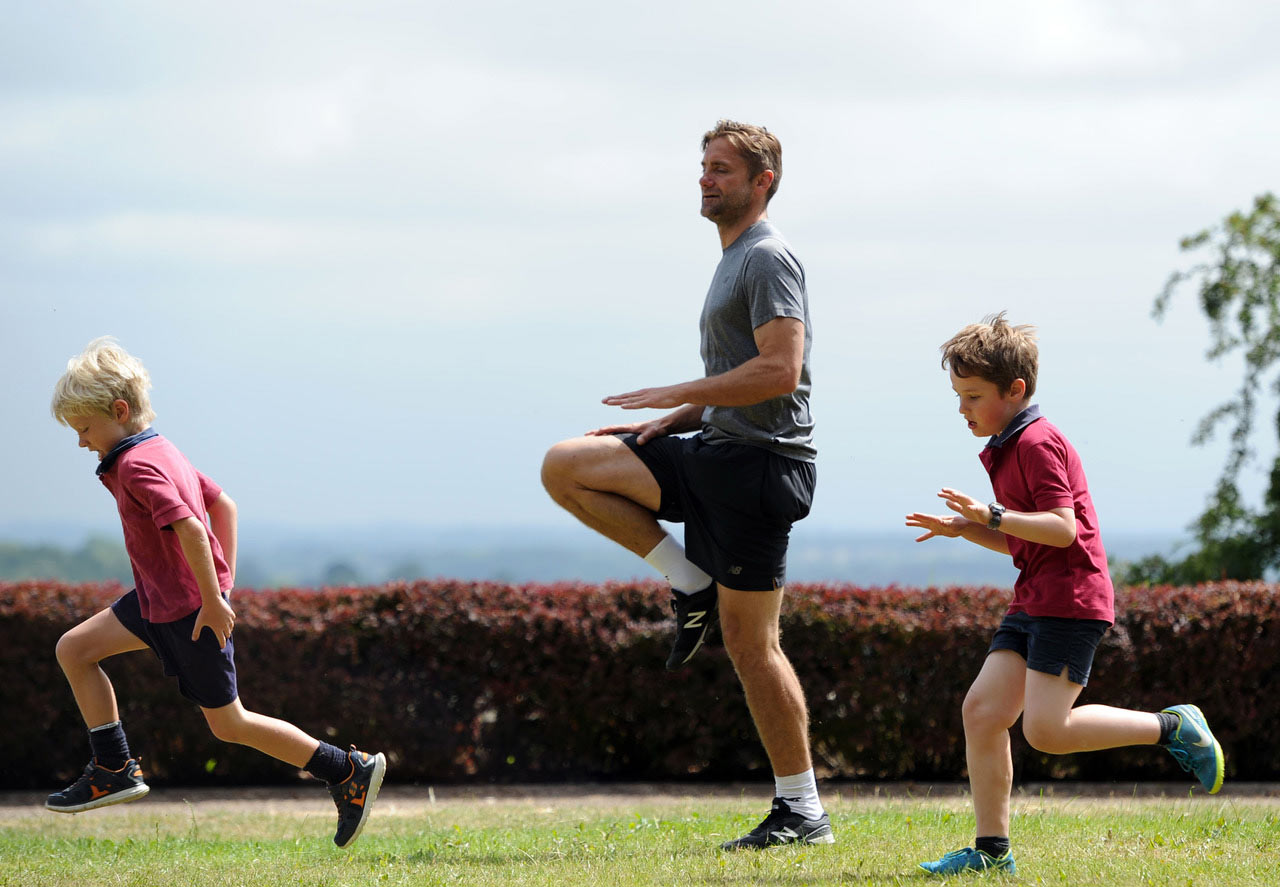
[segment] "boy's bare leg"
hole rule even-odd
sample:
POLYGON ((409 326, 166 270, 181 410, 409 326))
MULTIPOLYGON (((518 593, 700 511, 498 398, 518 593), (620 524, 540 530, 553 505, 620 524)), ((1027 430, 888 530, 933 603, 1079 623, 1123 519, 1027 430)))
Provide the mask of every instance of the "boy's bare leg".
POLYGON ((222 741, 249 746, 300 769, 305 768, 319 746, 319 741, 288 722, 249 711, 237 699, 228 705, 213 709, 201 707, 201 710, 215 736, 222 741))
POLYGON ((962 705, 966 744, 966 756, 975 814, 976 837, 1004 837, 1009 835, 1010 802, 1013 774, 1009 731, 1021 712, 1027 671, 1025 660, 1013 651, 997 650, 989 654, 962 705))
POLYGON ((812 767, 809 745, 807 708, 801 686, 791 665, 780 647, 779 616, 783 590, 761 592, 734 590, 719 584, 718 591, 722 636, 744 690, 749 709, 775 775, 781 777, 802 773, 812 767))
POLYGON ((1061 675, 1055 676, 1031 670, 1026 671, 1026 707, 1023 717, 1023 731, 1028 742, 1036 749, 1049 754, 1064 754, 1136 745, 1150 745, 1158 743, 1161 735, 1159 718, 1153 713, 1135 711, 1094 704, 1072 708, 1084 686, 1069 681, 1065 666, 1061 675))
POLYGON ((124 626, 109 608, 90 617, 65 633, 59 640, 56 647, 57 659, 66 676, 83 719, 90 729, 119 720, 117 702, 111 682, 100 666, 101 660, 122 653, 147 649, 146 644, 124 626))
POLYGON ((646 465, 617 437, 606 435, 574 438, 554 445, 546 454, 542 469, 542 483, 552 498, 586 525, 641 557, 650 553, 667 535, 654 517, 661 504, 661 489, 646 465))

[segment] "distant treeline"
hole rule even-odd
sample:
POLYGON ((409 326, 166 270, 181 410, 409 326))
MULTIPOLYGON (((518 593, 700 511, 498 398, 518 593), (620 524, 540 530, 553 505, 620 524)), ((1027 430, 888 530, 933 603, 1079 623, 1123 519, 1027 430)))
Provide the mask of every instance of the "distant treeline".
POLYGON ((70 582, 95 582, 115 580, 124 583, 132 582, 132 571, 124 547, 120 542, 92 536, 78 548, 68 549, 51 545, 34 545, 0 541, 0 580, 53 579, 70 582))

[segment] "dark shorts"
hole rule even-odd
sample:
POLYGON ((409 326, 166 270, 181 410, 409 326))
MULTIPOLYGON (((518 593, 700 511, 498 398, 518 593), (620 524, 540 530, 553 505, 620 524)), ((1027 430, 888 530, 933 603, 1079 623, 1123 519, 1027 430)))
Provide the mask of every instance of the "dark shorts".
POLYGON ((1106 621, 1052 617, 1033 617, 1021 612, 1007 614, 996 631, 988 651, 1011 650, 1025 659, 1029 669, 1057 676, 1066 668, 1069 680, 1082 686, 1087 685, 1096 648, 1109 626, 1106 621))
POLYGON ((204 708, 220 708, 238 699, 237 681, 234 660, 234 639, 229 637, 225 647, 220 649, 212 629, 203 629, 197 642, 190 641, 199 610, 178 621, 152 624, 141 616, 136 590, 132 590, 111 605, 112 611, 121 624, 146 644, 161 661, 165 675, 177 678, 180 694, 204 708))
POLYGON ((732 443, 708 444, 699 436, 684 438, 664 435, 637 446, 634 434, 618 435, 649 469, 662 491, 658 519, 685 524, 685 545, 687 558, 725 587, 747 591, 767 591, 782 587, 785 582, 787 545, 792 524, 809 514, 816 480, 815 464, 785 457, 759 447, 732 443))

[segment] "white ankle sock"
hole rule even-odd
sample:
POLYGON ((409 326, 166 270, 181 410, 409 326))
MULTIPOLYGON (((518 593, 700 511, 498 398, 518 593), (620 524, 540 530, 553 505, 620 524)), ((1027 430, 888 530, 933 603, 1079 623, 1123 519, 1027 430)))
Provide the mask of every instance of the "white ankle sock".
POLYGON ((674 591, 684 594, 691 594, 702 590, 712 583, 712 577, 686 559, 684 547, 670 535, 666 535, 661 542, 651 550, 643 559, 661 573, 671 585, 674 591))
POLYGON ((801 773, 784 777, 775 776, 775 795, 785 801, 792 811, 811 821, 820 818, 824 811, 818 796, 814 772, 812 768, 801 773))

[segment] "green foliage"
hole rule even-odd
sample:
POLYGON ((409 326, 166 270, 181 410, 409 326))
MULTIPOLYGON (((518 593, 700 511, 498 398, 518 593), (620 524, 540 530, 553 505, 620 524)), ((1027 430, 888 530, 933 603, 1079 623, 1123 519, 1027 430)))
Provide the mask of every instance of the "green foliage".
MULTIPOLYGON (((1238 352, 1244 363, 1244 376, 1235 394, 1202 418, 1192 440, 1196 446, 1205 443, 1225 424, 1231 444, 1224 469, 1210 495, 1205 510, 1191 527, 1197 548, 1179 561, 1151 556, 1120 571, 1120 581, 1183 584, 1224 579, 1257 579, 1280 566, 1280 456, 1272 465, 1262 506, 1255 509, 1243 502, 1238 487, 1241 471, 1254 459, 1253 440, 1259 396, 1280 355, 1280 204, 1272 193, 1257 197, 1250 213, 1233 212, 1220 225, 1182 240, 1181 249, 1206 256, 1201 262, 1173 274, 1154 303, 1153 315, 1162 318, 1176 290, 1189 282, 1198 290, 1200 309, 1209 321, 1212 341, 1206 356, 1213 361, 1238 352)), ((1275 374, 1268 385, 1273 393, 1280 394, 1280 374, 1275 374)), ((1280 414, 1275 425, 1280 435, 1280 414)))

